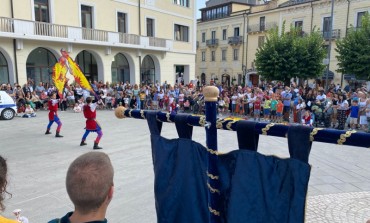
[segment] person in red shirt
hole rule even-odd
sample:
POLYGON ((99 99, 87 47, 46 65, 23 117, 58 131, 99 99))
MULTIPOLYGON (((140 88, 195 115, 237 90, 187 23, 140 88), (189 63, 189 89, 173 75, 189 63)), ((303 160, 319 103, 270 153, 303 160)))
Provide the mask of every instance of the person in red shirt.
POLYGON ((284 105, 282 102, 281 98, 278 102, 277 107, 276 113, 277 115, 277 120, 278 122, 282 122, 283 111, 284 105))
POLYGON ((84 146, 87 145, 86 140, 86 139, 90 132, 97 132, 98 135, 94 142, 94 146, 93 149, 101 149, 103 148, 98 146, 98 145, 102 136, 103 136, 102 130, 99 124, 96 120, 96 109, 97 105, 96 103, 92 103, 92 99, 93 98, 90 97, 86 98, 86 105, 84 105, 83 110, 84 115, 87 120, 86 121, 86 130, 83 136, 81 141, 80 146, 84 146))
POLYGON ((259 121, 260 117, 261 107, 261 98, 257 97, 255 102, 254 103, 254 119, 259 121))
POLYGON ((62 126, 62 124, 57 114, 58 108, 59 99, 56 99, 56 93, 53 93, 50 100, 48 102, 49 115, 48 113, 49 121, 49 123, 46 130, 45 134, 51 134, 50 129, 53 123, 56 122, 58 126, 57 128, 55 137, 59 138, 64 136, 60 135, 60 131, 62 126))

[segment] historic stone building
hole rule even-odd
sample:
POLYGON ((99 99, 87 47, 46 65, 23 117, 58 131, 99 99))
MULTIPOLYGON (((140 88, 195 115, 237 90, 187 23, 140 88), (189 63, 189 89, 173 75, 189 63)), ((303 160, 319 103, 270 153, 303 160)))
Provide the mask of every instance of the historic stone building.
MULTIPOLYGON (((222 77, 226 74, 235 77, 235 83, 242 83, 245 77, 250 84, 258 84, 259 79, 258 72, 255 68, 255 55, 258 48, 264 43, 268 30, 278 26, 280 31, 284 21, 288 30, 290 25, 301 28, 304 33, 310 33, 314 28, 322 34, 325 41, 324 47, 329 46, 331 15, 331 2, 328 0, 273 0, 266 3, 256 2, 246 0, 242 1, 228 1, 226 3, 211 0, 207 2, 207 8, 201 9, 202 17, 198 22, 197 41, 201 43, 203 33, 208 34, 208 39, 211 43, 213 39, 212 32, 216 30, 215 39, 223 38, 223 33, 224 27, 232 27, 239 23, 241 26, 239 35, 242 36, 240 44, 240 53, 246 52, 244 56, 241 54, 238 60, 234 60, 232 53, 237 46, 229 44, 219 44, 216 46, 205 47, 200 44, 197 51, 197 75, 203 75, 208 82, 211 78, 216 78, 222 81, 222 77), (221 17, 211 17, 208 19, 206 12, 218 7, 217 3, 235 5, 243 5, 244 8, 231 6, 232 10, 228 14, 221 17), (225 48, 228 56, 224 62, 221 57, 217 55, 225 48), (215 59, 222 62, 212 64, 212 51, 216 52, 216 58, 215 59)), ((350 27, 358 27, 361 23, 361 18, 365 13, 370 11, 370 1, 362 0, 335 0, 334 9, 333 29, 331 37, 332 43, 330 60, 322 61, 326 63, 329 62, 329 81, 335 83, 344 84, 348 81, 353 80, 353 76, 339 73, 336 71, 338 68, 335 49, 337 40, 345 37, 350 27)), ((326 70, 317 81, 324 83, 326 75, 326 70)), ((226 39, 237 36, 231 32, 227 32, 226 39)))
POLYGON ((168 1, 150 0, 113 0, 109 1, 95 0, 1 0, 0 14, 0 83, 15 82, 22 84, 29 78, 39 81, 50 82, 51 72, 52 67, 60 56, 60 49, 63 48, 67 50, 73 59, 75 59, 89 80, 99 80, 113 82, 128 81, 132 83, 151 82, 155 81, 173 83, 177 80, 177 75, 182 75, 186 82, 194 78, 196 46, 195 36, 196 32, 196 8, 195 1, 187 0, 172 0, 168 1))

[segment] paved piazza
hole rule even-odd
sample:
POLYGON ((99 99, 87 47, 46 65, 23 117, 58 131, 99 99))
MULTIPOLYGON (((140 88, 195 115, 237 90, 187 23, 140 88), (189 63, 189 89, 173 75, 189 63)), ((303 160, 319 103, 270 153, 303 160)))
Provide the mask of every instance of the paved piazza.
MULTIPOLYGON (((47 112, 41 110, 36 117, 28 119, 17 117, 10 121, 0 121, 0 154, 8 159, 9 167, 9 185, 8 190, 13 194, 12 198, 6 201, 5 216, 12 217, 11 211, 16 208, 22 209, 24 215, 28 217, 31 223, 42 223, 56 217, 60 217, 73 208, 66 193, 64 180, 67 168, 71 161, 81 154, 92 150, 93 140, 96 134, 91 134, 87 140, 88 146, 79 147, 81 137, 84 132, 84 122, 83 115, 70 112, 59 112, 63 125, 61 133, 65 138, 54 138, 54 135, 44 135, 47 122, 47 112)), ((363 223, 370 218, 370 150, 365 148, 361 148, 319 143, 314 142, 309 160, 312 167, 307 204, 306 222, 313 223, 335 222, 352 223, 363 223)), ((118 120, 111 111, 98 111, 98 119, 102 125, 104 134, 100 144, 111 158, 115 169, 115 196, 108 210, 107 218, 109 222, 146 223, 156 222, 153 189, 153 173, 149 135, 146 121, 131 119, 118 120)), ((288 157, 287 139, 261 135, 260 140, 259 151, 264 154, 273 154, 284 157, 288 157)), ((226 152, 237 148, 236 133, 228 131, 218 131, 220 152, 226 152)), ((166 123, 163 127, 163 136, 171 138, 177 137, 175 125, 166 123)), ((202 128, 194 127, 194 140, 205 144, 205 132, 202 128)), ((55 132, 55 126, 51 129, 55 132)))

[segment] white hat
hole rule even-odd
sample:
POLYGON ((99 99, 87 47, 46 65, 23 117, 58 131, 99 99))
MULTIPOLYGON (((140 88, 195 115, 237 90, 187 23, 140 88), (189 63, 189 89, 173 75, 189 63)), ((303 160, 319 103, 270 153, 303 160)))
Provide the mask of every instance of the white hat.
POLYGON ((21 209, 17 209, 13 210, 13 213, 20 213, 21 211, 21 209))

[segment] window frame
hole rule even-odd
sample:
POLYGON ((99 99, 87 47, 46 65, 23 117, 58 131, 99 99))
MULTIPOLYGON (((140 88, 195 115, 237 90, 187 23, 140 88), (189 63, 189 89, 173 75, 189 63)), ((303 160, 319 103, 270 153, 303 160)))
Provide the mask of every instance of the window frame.
POLYGON ((129 27, 128 17, 128 13, 124 11, 118 11, 117 9, 116 14, 117 30, 117 32, 124 33, 129 33, 129 29, 128 25, 129 27), (119 27, 120 29, 118 18, 118 14, 121 13, 125 15, 125 32, 120 32, 119 27))
POLYGON ((206 51, 202 51, 201 54, 201 61, 204 62, 206 61, 206 51))
POLYGON ((156 35, 156 19, 153 17, 145 17, 145 22, 146 32, 146 36, 148 37, 155 37, 156 35), (148 34, 148 20, 152 20, 152 31, 154 33, 150 36, 148 34))
POLYGON ((211 61, 214 62, 216 61, 216 52, 217 51, 213 50, 211 52, 211 61))
POLYGON ((227 61, 227 49, 222 49, 221 54, 221 61, 227 61))
POLYGON ((184 42, 188 42, 190 41, 190 37, 189 33, 190 31, 190 27, 185 25, 174 23, 174 40, 177 41, 184 42), (178 27, 180 32, 179 31, 180 39, 177 39, 176 26, 178 27), (185 33, 182 33, 187 29, 187 34, 188 35, 184 36, 185 33))
POLYGON ((33 0, 32 2, 33 18, 34 21, 40 22, 51 23, 51 16, 52 18, 51 13, 51 0, 47 0, 47 4, 41 3, 36 3, 37 0, 33 0), (47 7, 47 21, 37 20, 36 20, 36 16, 38 13, 41 19, 42 16, 42 11, 41 7, 37 10, 40 12, 36 13, 35 8, 37 5, 42 6, 42 5, 46 5, 47 7))
POLYGON ((82 6, 87 6, 91 8, 91 29, 95 29, 96 25, 97 25, 96 22, 96 15, 95 10, 96 6, 92 4, 90 4, 86 2, 80 2, 79 7, 79 15, 80 23, 80 27, 85 28, 90 28, 88 27, 83 27, 82 24, 82 6))
POLYGON ((204 43, 206 42, 206 33, 204 32, 202 32, 202 40, 201 38, 203 44, 204 43))
POLYGON ((239 49, 233 49, 233 59, 234 61, 238 61, 239 59, 239 49))
POLYGON ((227 40, 227 29, 223 29, 222 32, 222 40, 227 40))
POLYGON ((173 0, 173 4, 176 4, 174 5, 185 7, 190 8, 190 0, 173 0))

